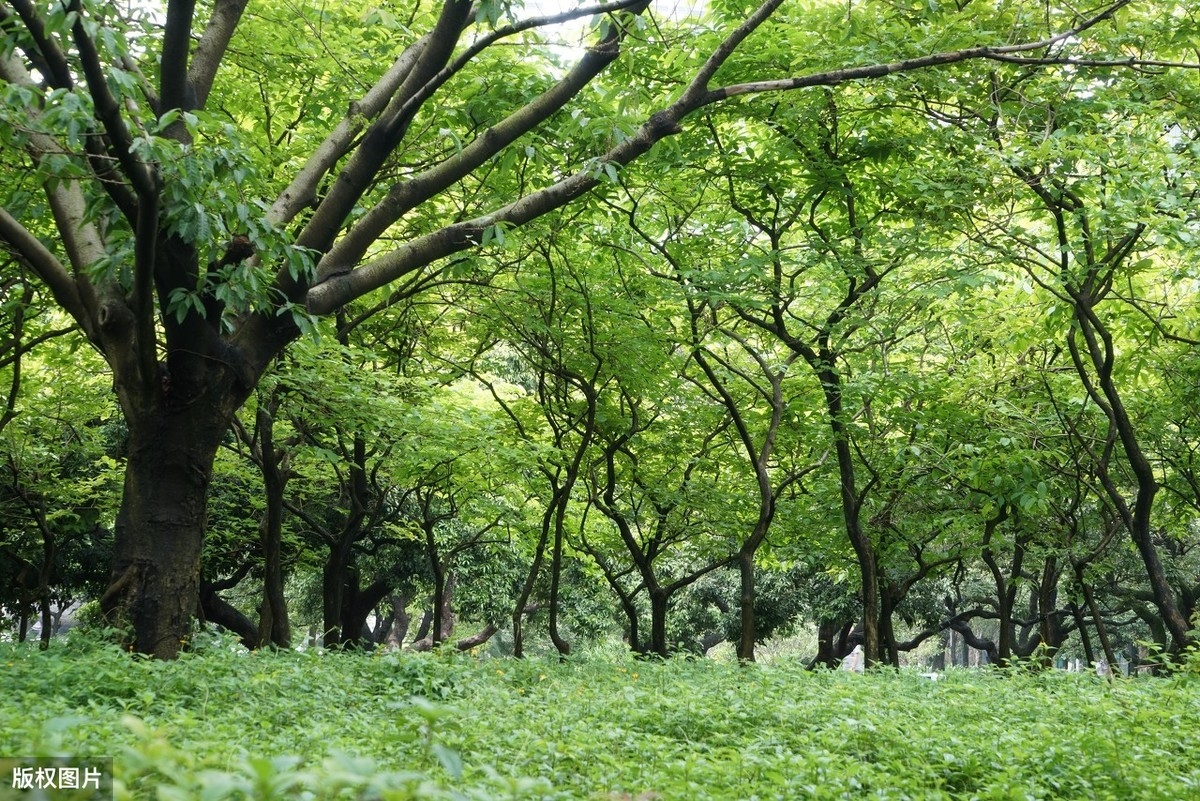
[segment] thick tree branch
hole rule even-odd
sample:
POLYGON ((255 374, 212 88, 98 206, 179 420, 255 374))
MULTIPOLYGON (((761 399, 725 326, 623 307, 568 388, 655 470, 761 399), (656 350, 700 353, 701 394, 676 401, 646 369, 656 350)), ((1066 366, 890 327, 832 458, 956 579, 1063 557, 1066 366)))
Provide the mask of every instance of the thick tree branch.
POLYGON ((340 240, 323 260, 318 271, 318 279, 347 271, 360 260, 369 247, 397 220, 405 213, 466 176, 519 137, 547 119, 573 98, 618 55, 615 49, 589 51, 569 74, 540 96, 489 129, 454 156, 413 179, 397 185, 340 240))
POLYGON ((193 55, 187 74, 187 81, 193 90, 195 107, 204 108, 218 69, 249 0, 217 0, 210 19, 193 55))
POLYGON ((195 9, 195 0, 168 0, 160 68, 159 93, 161 112, 173 109, 191 109, 196 107, 194 93, 189 91, 188 68, 191 40, 191 32, 195 9))
MULTIPOLYGON (((372 179, 419 109, 452 77, 483 51, 501 39, 529 29, 618 10, 640 11, 646 5, 645 0, 622 0, 524 20, 497 29, 479 38, 451 61, 444 47, 457 41, 460 31, 454 31, 454 42, 447 42, 454 19, 444 17, 445 26, 411 46, 392 69, 371 91, 378 104, 359 103, 322 146, 324 154, 320 161, 310 160, 303 183, 297 178, 284 194, 271 212, 283 216, 293 215, 312 194, 316 182, 348 148, 350 139, 361 125, 352 125, 355 113, 367 118, 377 115, 384 101, 389 104, 340 178, 335 190, 322 201, 322 208, 306 228, 300 243, 323 250, 322 242, 331 242, 336 232, 329 227, 340 224, 368 181, 372 179), (429 64, 436 64, 426 50, 439 46, 449 62, 419 82, 416 77, 429 71, 429 64), (347 190, 359 187, 357 193, 341 190, 343 183, 347 190)), ((624 33, 614 25, 564 81, 487 132, 464 151, 415 180, 398 186, 374 211, 371 220, 361 221, 350 241, 337 244, 342 253, 328 261, 327 273, 345 271, 336 265, 356 264, 368 245, 400 215, 465 176, 520 135, 531 129, 567 102, 617 55, 615 46, 624 33)))
POLYGON ((37 53, 26 51, 34 65, 43 73, 49 84, 55 88, 70 89, 74 84, 71 70, 63 51, 46 31, 44 23, 33 4, 28 0, 10 0, 10 3, 17 12, 37 47, 37 53))
POLYGON ((135 157, 131 151, 132 140, 127 126, 122 116, 119 103, 109 90, 105 69, 94 43, 86 30, 83 20, 79 16, 72 28, 72 33, 95 109, 96 115, 103 125, 111 147, 126 176, 141 200, 152 199, 157 203, 157 183, 150 168, 135 157))
POLYGON ((90 316, 80 297, 77 287, 70 273, 46 247, 5 209, 0 206, 0 237, 20 260, 33 271, 50 290, 57 303, 88 331, 90 327, 90 316))
POLYGON ((650 117, 635 134, 609 150, 582 171, 483 216, 457 223, 410 241, 390 252, 346 272, 349 265, 341 264, 326 269, 324 279, 307 291, 308 309, 315 314, 325 314, 366 293, 438 259, 480 245, 486 228, 498 224, 519 226, 571 202, 606 180, 604 164, 624 166, 650 150, 658 142, 681 131, 680 122, 698 109, 738 95, 826 86, 963 62, 1044 49, 1069 39, 1109 18, 1131 0, 1119 0, 1103 12, 1062 33, 1037 42, 1010 46, 969 48, 884 64, 828 71, 791 79, 745 83, 708 91, 706 83, 742 42, 769 17, 782 0, 768 0, 720 44, 676 101, 650 117))
POLYGON ((269 221, 277 225, 286 223, 314 200, 318 183, 348 151, 354 139, 362 130, 367 120, 378 116, 409 73, 430 37, 426 36, 413 43, 402 53, 388 70, 360 100, 351 103, 347 114, 312 154, 287 187, 274 202, 267 216, 269 221))
POLYGON ((368 129, 360 143, 297 239, 299 245, 325 252, 330 248, 346 218, 375 179, 380 169, 404 136, 417 109, 409 105, 408 101, 419 93, 424 85, 447 64, 460 37, 470 20, 470 3, 465 0, 445 0, 435 28, 416 52, 414 63, 381 115, 368 129))

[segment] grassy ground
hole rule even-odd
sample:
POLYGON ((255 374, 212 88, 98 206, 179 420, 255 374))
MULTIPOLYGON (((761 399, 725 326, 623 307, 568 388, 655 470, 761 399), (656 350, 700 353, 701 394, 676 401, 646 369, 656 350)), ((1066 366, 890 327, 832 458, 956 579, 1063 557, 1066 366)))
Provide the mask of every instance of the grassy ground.
POLYGON ((249 798, 597 798, 680 799, 825 798, 954 799, 1200 799, 1200 676, 1107 682, 1086 674, 958 671, 937 682, 904 672, 862 676, 832 672, 809 673, 790 663, 746 667, 702 661, 639 662, 634 660, 519 661, 431 655, 247 654, 220 640, 171 664, 134 659, 110 647, 79 639, 46 652, 0 644, 0 756, 115 756, 118 798, 194 799, 249 798))

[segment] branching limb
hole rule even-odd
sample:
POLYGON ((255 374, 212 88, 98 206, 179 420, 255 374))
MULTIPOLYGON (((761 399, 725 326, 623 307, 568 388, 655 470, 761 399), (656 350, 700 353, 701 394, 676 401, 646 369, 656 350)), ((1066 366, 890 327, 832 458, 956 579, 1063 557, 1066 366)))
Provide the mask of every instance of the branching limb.
MULTIPOLYGON (((595 163, 624 166, 650 150, 659 141, 681 131, 680 121, 700 108, 739 95, 831 85, 973 60, 986 59, 1045 49, 1069 39, 1107 19, 1131 0, 1119 0, 1101 13, 1064 32, 1038 42, 998 47, 979 47, 941 53, 885 64, 835 70, 790 79, 737 84, 709 91, 707 83, 740 44, 769 17, 783 0, 768 0, 722 42, 697 73, 677 101, 651 116, 632 136, 610 149, 595 163)), ((589 168, 526 196, 487 215, 454 224, 408 242, 398 248, 356 268, 344 263, 326 267, 323 280, 308 291, 308 308, 314 314, 326 314, 361 295, 450 254, 477 246, 482 240, 484 230, 498 223, 516 227, 569 203, 604 181, 604 170, 589 168)))
POLYGON ((189 92, 188 69, 191 41, 191 32, 195 9, 195 0, 168 0, 160 65, 159 94, 162 111, 174 109, 195 109, 194 91, 189 92))
POLYGON ((47 33, 44 23, 33 4, 30 0, 10 0, 10 4, 16 11, 37 47, 36 53, 26 50, 26 54, 37 69, 42 72, 51 87, 67 89, 73 87, 74 83, 71 70, 64 53, 51 36, 47 33))
POLYGON ((157 185, 150 168, 135 157, 131 151, 132 138, 121 114, 120 105, 109 90, 104 66, 94 44, 84 25, 82 18, 78 18, 72 28, 72 34, 83 68, 89 91, 94 103, 96 114, 103 125, 113 151, 125 174, 140 198, 157 198, 157 185))
POLYGON ((615 50, 592 50, 587 53, 569 74, 541 95, 486 131, 453 157, 409 181, 396 185, 381 202, 374 206, 330 252, 322 262, 317 278, 344 272, 359 261, 367 250, 387 228, 405 213, 466 176, 515 140, 547 119, 573 98, 617 56, 615 50))
POLYGON ((379 115, 390 99, 409 74, 422 50, 427 45, 429 37, 425 36, 411 44, 361 99, 351 104, 347 114, 315 150, 287 187, 274 202, 267 216, 268 220, 276 225, 285 224, 313 202, 319 182, 349 150, 354 139, 361 133, 366 121, 379 115))
POLYGON ((211 17, 191 59, 191 64, 187 73, 187 81, 193 91, 195 108, 204 108, 216 75, 229 43, 246 8, 248 0, 217 0, 211 17))
POLYGON ((50 290, 57 303, 73 317, 90 334, 90 316, 80 297, 77 286, 71 274, 45 245, 6 210, 0 207, 0 237, 20 260, 33 271, 50 290))

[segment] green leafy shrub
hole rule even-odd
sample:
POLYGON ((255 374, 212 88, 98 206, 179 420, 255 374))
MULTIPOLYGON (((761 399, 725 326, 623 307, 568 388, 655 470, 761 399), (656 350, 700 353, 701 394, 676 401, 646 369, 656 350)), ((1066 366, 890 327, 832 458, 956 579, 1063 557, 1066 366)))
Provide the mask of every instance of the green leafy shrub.
POLYGON ((248 653, 226 638, 201 638, 175 663, 138 659, 93 638, 72 636, 67 645, 42 653, 31 647, 0 644, 0 754, 115 757, 118 799, 188 799, 637 798, 679 799, 806 798, 829 799, 1157 799, 1200 795, 1200 671, 1181 670, 1168 679, 1113 680, 1054 671, 951 671, 935 682, 905 671, 858 675, 829 671, 808 672, 795 663, 741 666, 702 660, 643 661, 627 658, 516 661, 444 654, 248 653))

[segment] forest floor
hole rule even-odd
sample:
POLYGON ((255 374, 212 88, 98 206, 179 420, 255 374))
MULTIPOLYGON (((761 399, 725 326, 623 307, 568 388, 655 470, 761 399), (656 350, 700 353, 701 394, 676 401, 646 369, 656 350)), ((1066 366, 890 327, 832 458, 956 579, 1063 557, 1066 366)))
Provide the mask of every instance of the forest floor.
MULTIPOLYGON (((457 654, 246 653, 227 640, 212 640, 170 664, 135 658, 94 640, 77 636, 48 650, 0 643, 0 757, 113 757, 116 799, 470 798, 691 799, 1200 799, 1200 659, 1167 677, 1105 680, 1089 674, 1025 670, 953 670, 934 682, 914 672, 808 672, 798 663, 740 666, 705 660, 640 661, 632 658, 500 659, 457 654)), ((0 776, 0 799, 13 791, 7 774, 0 776)))

